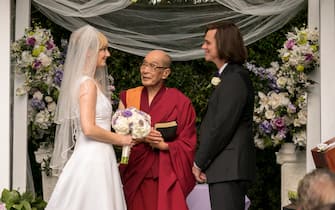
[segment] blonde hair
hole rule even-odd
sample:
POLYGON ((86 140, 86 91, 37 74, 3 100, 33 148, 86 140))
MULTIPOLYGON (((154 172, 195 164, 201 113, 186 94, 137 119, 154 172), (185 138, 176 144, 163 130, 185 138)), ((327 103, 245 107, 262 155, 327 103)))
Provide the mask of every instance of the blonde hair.
POLYGON ((100 48, 105 47, 109 46, 108 45, 108 40, 106 36, 102 33, 99 31, 98 32, 99 46, 100 48))

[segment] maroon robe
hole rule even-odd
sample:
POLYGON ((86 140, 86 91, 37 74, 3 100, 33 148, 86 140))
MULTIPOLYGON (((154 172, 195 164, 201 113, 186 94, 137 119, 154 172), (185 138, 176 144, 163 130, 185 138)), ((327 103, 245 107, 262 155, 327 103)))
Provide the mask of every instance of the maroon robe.
MULTIPOLYGON (((152 101, 151 105, 148 104, 148 94, 146 88, 143 88, 141 96, 140 109, 151 115, 152 126, 158 122, 163 122, 176 121, 178 126, 176 133, 176 137, 172 142, 168 142, 169 146, 169 150, 165 151, 160 151, 145 143, 138 144, 132 148, 128 165, 120 165, 120 171, 124 189, 128 210, 187 210, 186 198, 195 185, 195 180, 192 172, 192 168, 196 146, 196 130, 195 121, 196 117, 195 112, 190 100, 177 89, 162 87, 152 101)), ((119 95, 125 107, 127 107, 126 98, 126 90, 119 95)))

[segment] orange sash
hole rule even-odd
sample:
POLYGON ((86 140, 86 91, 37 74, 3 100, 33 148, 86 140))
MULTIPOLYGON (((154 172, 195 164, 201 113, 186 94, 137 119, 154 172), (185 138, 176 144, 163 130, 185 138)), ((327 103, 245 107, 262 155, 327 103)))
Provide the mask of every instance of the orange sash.
POLYGON ((138 87, 126 90, 126 104, 127 108, 130 107, 134 107, 140 110, 141 93, 142 93, 143 86, 140 86, 138 87))

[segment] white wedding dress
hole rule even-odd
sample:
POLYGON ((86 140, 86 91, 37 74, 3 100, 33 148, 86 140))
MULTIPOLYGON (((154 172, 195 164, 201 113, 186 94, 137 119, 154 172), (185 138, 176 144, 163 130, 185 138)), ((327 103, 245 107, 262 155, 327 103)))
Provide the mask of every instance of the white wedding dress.
MULTIPOLYGON (((126 205, 117 163, 116 158, 112 144, 104 143, 91 139, 85 136, 80 132, 73 154, 66 164, 61 174, 45 210, 126 210, 126 205)), ((109 100, 98 89, 96 111, 96 124, 105 129, 110 131, 111 125, 112 107, 109 100)))

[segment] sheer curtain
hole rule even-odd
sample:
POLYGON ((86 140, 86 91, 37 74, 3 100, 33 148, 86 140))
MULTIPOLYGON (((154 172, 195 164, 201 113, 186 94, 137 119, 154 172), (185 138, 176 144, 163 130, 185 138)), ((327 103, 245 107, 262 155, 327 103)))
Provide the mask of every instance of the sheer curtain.
POLYGON ((76 29, 85 24, 89 24, 95 27, 104 33, 108 38, 110 42, 110 46, 116 49, 137 55, 144 56, 149 50, 156 49, 162 49, 168 52, 175 61, 183 61, 197 59, 203 57, 203 52, 200 48, 203 41, 204 30, 206 24, 220 20, 229 20, 235 22, 240 28, 247 45, 256 41, 281 28, 297 14, 300 10, 306 6, 308 0, 218 0, 214 3, 189 5, 167 5, 161 6, 157 5, 153 6, 149 5, 131 4, 130 0, 33 0, 34 5, 46 16, 56 23, 71 31, 76 29))

